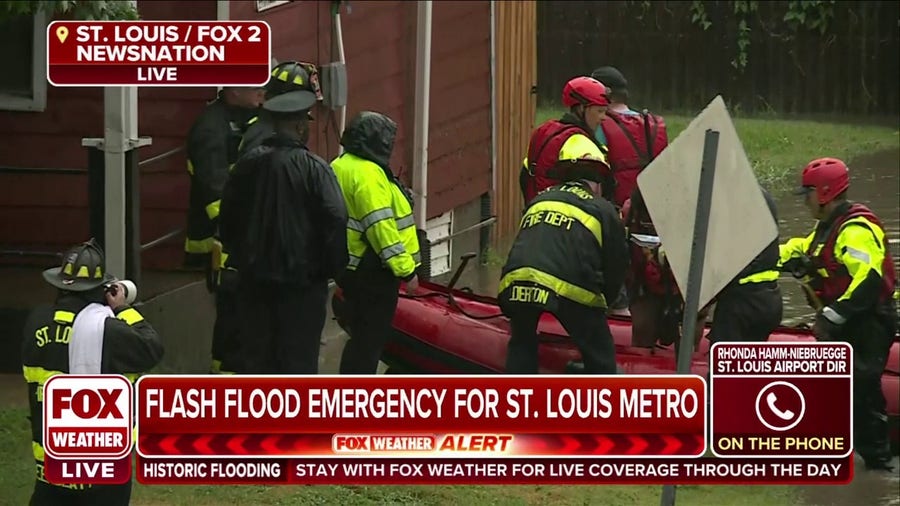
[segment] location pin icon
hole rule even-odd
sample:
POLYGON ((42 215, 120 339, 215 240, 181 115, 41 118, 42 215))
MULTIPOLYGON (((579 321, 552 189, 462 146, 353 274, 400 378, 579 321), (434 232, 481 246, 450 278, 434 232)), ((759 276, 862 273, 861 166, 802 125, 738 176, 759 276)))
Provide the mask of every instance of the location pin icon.
POLYGON ((67 27, 63 26, 60 26, 56 31, 57 36, 60 42, 64 43, 68 35, 69 31, 67 27))

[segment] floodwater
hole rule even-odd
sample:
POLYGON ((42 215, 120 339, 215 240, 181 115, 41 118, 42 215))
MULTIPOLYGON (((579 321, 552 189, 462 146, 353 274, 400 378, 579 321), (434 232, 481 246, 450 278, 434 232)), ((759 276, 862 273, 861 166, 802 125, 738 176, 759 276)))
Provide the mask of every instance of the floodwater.
MULTIPOLYGON (((900 157, 900 149, 855 160, 851 167, 851 179, 850 198, 870 206, 883 222, 891 245, 891 251, 896 261, 900 253, 900 157)), ((860 459, 856 459, 855 478, 851 484, 842 486, 803 487, 803 493, 806 504, 818 506, 868 505, 877 506, 900 506, 900 465, 896 456, 894 460, 895 471, 891 474, 867 472, 860 459)), ((802 203, 789 195, 779 200, 780 225, 782 236, 806 234, 811 222, 806 217, 802 203)), ((789 281, 782 284, 786 298, 785 318, 790 314, 794 317, 809 313, 802 291, 797 283, 789 281)))
MULTIPOLYGON (((900 257, 900 149, 855 159, 851 164, 851 178, 850 199, 868 205, 883 222, 895 261, 900 257)), ((772 193, 776 200, 779 222, 780 241, 784 243, 789 237, 806 236, 815 224, 801 198, 792 195, 789 190, 772 193)), ((511 239, 501 240, 488 264, 473 268, 471 264, 460 278, 456 287, 469 287, 477 293, 496 296, 502 263, 511 244, 511 239)), ((814 311, 808 306, 801 285, 789 276, 781 279, 784 302, 784 322, 791 325, 811 320, 814 311)), ((441 277, 438 281, 450 280, 448 275, 441 277)))
MULTIPOLYGON (((851 164, 851 186, 848 198, 868 205, 883 221, 895 261, 900 257, 900 149, 855 159, 851 164)), ((861 460, 857 458, 854 481, 850 485, 802 487, 803 506, 846 506, 851 505, 900 506, 900 464, 895 457, 895 472, 890 474, 866 471, 861 460)), ((783 243, 787 238, 807 235, 815 224, 801 198, 792 195, 789 190, 775 193, 779 221, 780 239, 783 243)), ((460 278, 457 287, 468 287, 477 293, 493 296, 497 293, 501 265, 512 241, 503 241, 487 264, 476 267, 470 266, 460 278)), ((814 312, 808 305, 801 285, 789 276, 781 279, 784 302, 784 324, 811 323, 814 312)), ((437 280, 446 282, 448 275, 437 280)))
MULTIPOLYGON (((856 159, 851 165, 851 186, 848 194, 850 199, 868 205, 882 221, 889 241, 892 254, 896 262, 900 253, 900 149, 856 159)), ((779 216, 779 226, 782 242, 790 237, 804 236, 810 232, 814 224, 800 197, 796 197, 787 192, 777 198, 777 208, 779 216)), ((796 321, 812 314, 812 310, 808 305, 799 284, 792 279, 783 279, 781 284, 785 302, 785 320, 796 321)))

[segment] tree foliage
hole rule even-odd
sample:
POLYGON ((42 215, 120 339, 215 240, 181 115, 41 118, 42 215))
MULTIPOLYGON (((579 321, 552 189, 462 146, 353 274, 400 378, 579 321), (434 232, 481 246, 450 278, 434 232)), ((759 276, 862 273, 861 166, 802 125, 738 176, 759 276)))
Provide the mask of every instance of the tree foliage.
MULTIPOLYGON (((818 31, 822 36, 828 31, 830 21, 834 16, 834 0, 825 1, 793 0, 786 3, 786 11, 782 19, 792 36, 802 29, 818 31)), ((747 67, 749 50, 751 42, 751 26, 754 15, 758 13, 759 1, 732 1, 726 3, 731 4, 737 21, 736 44, 736 54, 731 63, 738 71, 743 71, 747 67)), ((691 6, 692 22, 707 30, 712 26, 706 11, 706 1, 694 0, 691 6)))
MULTIPOLYGON (((734 21, 736 30, 725 30, 729 33, 734 33, 736 51, 731 63, 733 67, 742 72, 748 64, 752 34, 754 30, 760 28, 765 20, 760 20, 758 14, 759 1, 741 1, 715 2, 699 0, 692 0, 689 10, 691 21, 705 31, 713 26, 707 7, 716 8, 716 5, 726 8, 734 17, 728 16, 722 20, 734 21)), ((786 36, 790 38, 802 30, 813 30, 825 35, 834 16, 835 0, 794 0, 778 3, 786 8, 781 21, 784 25, 786 36)), ((653 4, 647 0, 642 2, 627 2, 631 4, 639 4, 642 12, 638 17, 643 17, 653 4)))
POLYGON ((136 8, 132 2, 119 0, 105 1, 25 1, 0 1, 0 21, 4 21, 21 16, 28 16, 43 12, 51 18, 59 17, 67 19, 88 20, 138 20, 139 16, 136 8))

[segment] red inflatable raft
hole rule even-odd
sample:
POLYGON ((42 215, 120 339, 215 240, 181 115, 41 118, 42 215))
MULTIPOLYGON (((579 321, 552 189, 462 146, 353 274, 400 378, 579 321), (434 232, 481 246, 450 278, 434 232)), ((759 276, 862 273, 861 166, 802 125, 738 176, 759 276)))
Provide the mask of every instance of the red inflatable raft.
MULTIPOLYGON (((394 332, 387 345, 382 359, 390 368, 390 373, 413 374, 503 374, 510 330, 509 322, 501 313, 495 299, 422 281, 415 294, 407 295, 401 286, 399 303, 393 320, 394 332)), ((673 374, 676 369, 676 358, 673 346, 650 349, 631 347, 631 322, 628 316, 610 315, 609 325, 616 344, 616 359, 620 374, 673 374)), ((577 373, 581 358, 580 353, 557 320, 551 314, 544 314, 539 325, 540 343, 539 352, 540 374, 577 373)), ((900 436, 900 343, 894 342, 882 379, 890 421, 892 442, 897 446, 900 436)), ((809 330, 780 328, 770 336, 769 341, 816 341, 809 330)), ((692 373, 703 376, 707 375, 709 341, 704 337, 692 360, 692 373)), ((334 315, 340 326, 347 332, 342 294, 339 288, 332 299, 334 315)))

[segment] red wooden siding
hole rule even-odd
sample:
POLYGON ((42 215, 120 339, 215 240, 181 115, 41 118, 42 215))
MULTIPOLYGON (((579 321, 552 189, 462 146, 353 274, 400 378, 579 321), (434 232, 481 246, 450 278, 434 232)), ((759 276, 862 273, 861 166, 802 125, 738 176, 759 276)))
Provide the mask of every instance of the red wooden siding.
MULTIPOLYGON (((82 137, 103 137, 103 89, 81 88, 55 88, 48 85, 47 107, 44 113, 0 111, 0 135, 5 139, 0 145, 0 166, 86 169, 87 155, 81 144, 82 137)), ((0 246, 58 251, 88 236, 87 182, 86 174, 66 175, 34 174, 0 174, 0 246)), ((153 89, 139 89, 139 135, 153 137, 153 145, 140 149, 140 156, 147 158, 181 145, 193 119, 207 101, 215 96, 215 88, 153 89)), ((141 180, 142 216, 142 242, 147 242, 175 228, 184 226, 188 186, 184 154, 145 167, 141 180)), ((142 18, 148 20, 181 19, 216 19, 215 1, 193 1, 189 10, 177 1, 145 1, 137 2, 142 18)), ((152 250, 142 257, 146 267, 170 267, 180 265, 182 245, 177 242, 152 250)))
POLYGON ((433 3, 433 32, 429 146, 428 215, 433 216, 469 202, 491 189, 492 179, 491 156, 491 123, 490 2, 441 1, 433 3))
MULTIPOLYGON (((490 6, 487 2, 443 1, 434 3, 429 154, 429 212, 430 218, 476 198, 491 187, 490 6)), ((341 10, 348 78, 348 122, 358 110, 375 110, 391 116, 398 124, 398 135, 391 166, 407 183, 411 181, 414 113, 416 1, 355 1, 341 10)), ((47 111, 38 113, 0 111, 0 166, 85 169, 88 160, 80 139, 103 136, 103 90, 48 87, 47 111)), ((0 245, 57 251, 88 236, 87 181, 84 175, 0 175, 0 245)), ((252 1, 231 1, 231 19, 262 19, 271 24, 273 55, 278 60, 298 59, 323 64, 338 59, 332 44, 331 2, 298 1, 257 14, 252 1)), ((153 144, 138 151, 144 160, 182 145, 192 123, 207 101, 216 97, 213 88, 147 89, 139 90, 139 135, 153 138, 153 144)), ((183 152, 164 160, 144 166, 141 172, 142 225, 141 240, 145 243, 185 224, 189 185, 183 152)), ((182 2, 144 0, 137 3, 143 19, 216 19, 215 1, 192 1, 188 10, 182 2)), ((328 161, 338 154, 337 112, 318 110, 310 145, 328 161)), ((143 254, 144 267, 170 269, 182 264, 181 238, 143 254)))
MULTIPOLYGON (((486 2, 442 1, 433 3, 431 102, 429 136, 429 216, 433 217, 474 199, 491 188, 490 4, 486 2)), ((353 1, 349 14, 344 7, 341 15, 348 80, 348 121, 360 110, 373 110, 387 114, 398 122, 398 136, 392 158, 392 168, 407 184, 411 183, 413 138, 415 82, 416 2, 392 1, 353 1)), ((328 2, 298 1, 259 13, 255 12, 255 2, 231 1, 231 19, 263 19, 271 25, 273 33, 273 56, 280 61, 290 59, 312 60, 321 65, 337 59, 337 50, 332 48, 332 26, 331 9, 328 2)), ((337 113, 323 109, 318 112, 311 147, 329 161, 338 154, 337 113)))

